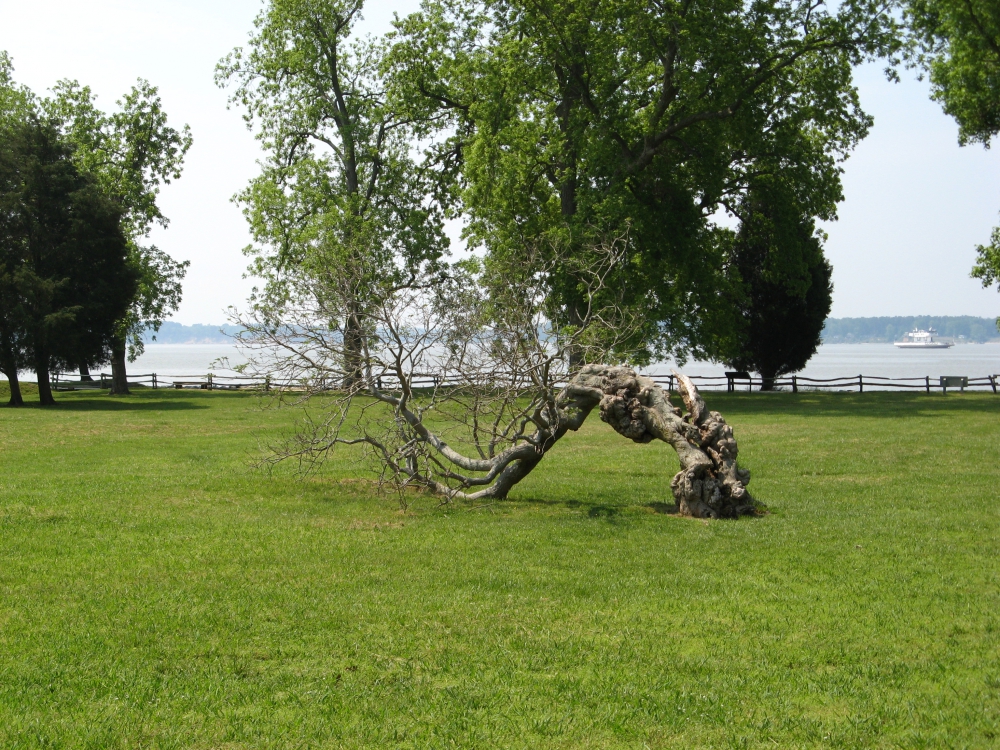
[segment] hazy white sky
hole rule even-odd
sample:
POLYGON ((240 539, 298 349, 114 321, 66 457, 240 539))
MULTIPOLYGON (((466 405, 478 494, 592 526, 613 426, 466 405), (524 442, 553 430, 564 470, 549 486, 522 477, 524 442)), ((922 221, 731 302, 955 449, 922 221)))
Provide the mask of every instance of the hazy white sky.
MULTIPOLYGON (((17 80, 41 93, 60 78, 73 78, 91 86, 107 109, 141 76, 158 86, 173 125, 190 124, 195 138, 182 179, 163 190, 161 204, 172 225, 155 233, 153 242, 176 258, 191 260, 182 307, 174 319, 185 324, 224 322, 224 308, 243 303, 253 282, 241 278, 247 262, 240 251, 249 241, 241 213, 229 200, 254 175, 259 152, 238 111, 226 109, 226 93, 215 87, 213 73, 216 62, 234 47, 244 43, 261 3, 251 0, 0 0, 0 47, 13 55, 17 80)), ((1000 153, 977 147, 958 148, 954 123, 927 96, 927 85, 904 75, 903 84, 889 84, 876 66, 857 72, 863 105, 876 119, 872 133, 846 164, 845 195, 838 222, 829 224, 827 252, 834 266, 834 317, 917 314, 998 316, 1000 295, 969 278, 976 243, 986 242, 993 226, 1000 222, 1000 153)), ((369 0, 364 27, 375 34, 387 29, 394 10, 404 15, 417 7, 417 0, 369 0)))

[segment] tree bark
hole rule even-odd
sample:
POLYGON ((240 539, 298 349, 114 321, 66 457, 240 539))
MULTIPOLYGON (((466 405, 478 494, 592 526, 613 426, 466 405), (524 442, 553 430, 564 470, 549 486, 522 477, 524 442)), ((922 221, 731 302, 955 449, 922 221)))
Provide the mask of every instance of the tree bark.
POLYGON ((2 366, 3 374, 7 376, 7 381, 10 385, 10 399, 7 403, 8 406, 24 406, 24 398, 21 394, 21 384, 17 378, 17 364, 12 356, 10 356, 8 350, 2 353, 4 362, 0 362, 2 366))
POLYGON ((109 395, 130 395, 130 391, 128 387, 126 365, 126 355, 127 347, 124 337, 120 339, 116 339, 112 347, 112 381, 109 395))
POLYGON ((8 379, 10 391, 10 397, 8 403, 9 406, 19 407, 24 405, 23 397, 21 392, 16 370, 9 370, 5 369, 4 374, 8 379))
POLYGON ((35 372, 36 372, 40 404, 45 406, 54 405, 56 403, 52 394, 49 376, 49 369, 50 359, 47 352, 36 345, 36 355, 35 372))
POLYGON ((470 459, 460 454, 424 427, 419 418, 407 410, 403 416, 416 428, 420 440, 432 446, 442 458, 463 472, 483 472, 486 476, 478 477, 449 470, 444 476, 461 480, 465 488, 484 487, 474 492, 458 491, 428 476, 414 478, 442 495, 469 500, 505 498, 511 489, 534 469, 550 449, 569 431, 578 431, 594 408, 599 408, 601 418, 623 436, 641 444, 661 439, 675 449, 682 468, 672 479, 671 488, 679 514, 700 518, 723 518, 757 513, 759 506, 746 489, 751 473, 737 465, 738 448, 731 428, 718 412, 710 411, 690 379, 674 371, 688 413, 684 415, 670 403, 668 394, 650 378, 638 375, 630 368, 591 364, 583 366, 570 380, 556 400, 557 420, 541 428, 529 439, 517 443, 493 459, 470 459))
MULTIPOLYGON (((571 345, 567 347, 569 373, 577 373, 586 363, 585 363, 581 347, 571 345)), ((578 306, 574 303, 568 305, 566 311, 568 323, 572 326, 579 327, 582 323, 582 318, 578 306)))
POLYGON ((761 372, 761 382, 760 391, 773 391, 775 387, 776 374, 772 373, 767 373, 761 372))
POLYGON ((636 442, 646 443, 658 438, 675 448, 682 468, 673 478, 671 486, 679 514, 702 518, 734 517, 756 512, 758 506, 746 489, 750 479, 749 470, 737 467, 738 448, 731 428, 718 412, 709 411, 697 389, 689 378, 674 371, 680 393, 688 411, 685 415, 670 403, 668 394, 649 378, 637 375, 629 367, 585 366, 574 380, 579 388, 589 388, 601 393, 599 404, 601 418, 622 435, 636 442))
POLYGON ((18 379, 16 374, 12 377, 7 373, 4 374, 7 375, 10 389, 10 398, 8 402, 8 406, 19 407, 24 405, 23 397, 20 388, 18 379))
POLYGON ((364 372, 362 365, 364 334, 358 315, 352 305, 345 322, 344 337, 344 377, 342 386, 345 390, 349 390, 363 381, 364 372))
POLYGON ((7 378, 9 383, 10 393, 9 406, 24 406, 23 397, 20 388, 18 377, 18 369, 16 361, 8 340, 0 341, 0 369, 7 378))
POLYGON ((85 363, 80 363, 78 367, 80 376, 80 382, 93 382, 93 378, 90 373, 89 369, 89 365, 85 363))

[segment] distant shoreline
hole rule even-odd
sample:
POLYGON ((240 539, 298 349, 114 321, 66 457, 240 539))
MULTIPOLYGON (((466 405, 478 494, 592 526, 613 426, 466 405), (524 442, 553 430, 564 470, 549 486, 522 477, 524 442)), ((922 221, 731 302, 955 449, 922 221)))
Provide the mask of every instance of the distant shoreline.
MULTIPOLYGON (((894 316, 892 317, 834 318, 828 319, 822 335, 824 344, 890 343, 901 339, 903 334, 914 329, 934 328, 941 337, 953 338, 958 343, 1000 343, 1000 335, 995 319, 969 316, 894 316)), ((184 325, 167 320, 157 333, 148 332, 144 338, 147 344, 188 344, 193 345, 234 344, 234 337, 243 329, 229 325, 184 325)))
POLYGON ((236 326, 195 324, 191 325, 184 325, 170 321, 165 321, 158 332, 148 330, 144 336, 145 344, 233 344, 233 339, 242 329, 236 326))
POLYGON ((969 316, 894 316, 892 317, 832 318, 827 320, 822 336, 824 343, 891 343, 902 339, 904 334, 915 329, 927 330, 933 328, 939 337, 954 339, 958 343, 983 343, 1000 340, 1000 335, 995 319, 969 316))

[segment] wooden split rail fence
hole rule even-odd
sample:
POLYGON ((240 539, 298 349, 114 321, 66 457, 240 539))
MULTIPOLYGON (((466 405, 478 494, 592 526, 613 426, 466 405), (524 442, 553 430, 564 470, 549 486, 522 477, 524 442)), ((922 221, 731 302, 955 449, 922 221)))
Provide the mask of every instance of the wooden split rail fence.
MULTIPOLYGON (((928 393, 940 388, 944 393, 949 389, 981 389, 997 393, 1000 376, 996 374, 979 377, 953 376, 895 378, 860 375, 823 379, 794 375, 773 379, 772 386, 777 389, 795 392, 810 390, 856 391, 861 392, 879 390, 918 390, 928 393)), ((700 389, 736 391, 744 388, 748 390, 760 389, 764 381, 741 372, 715 376, 689 376, 700 389)), ((674 376, 652 376, 658 384, 674 389, 674 376)))
MULTIPOLYGON (((895 378, 860 375, 823 379, 794 375, 773 379, 772 384, 776 390, 796 392, 818 390, 869 392, 879 390, 915 390, 929 393, 939 389, 944 393, 950 389, 969 390, 986 390, 997 394, 1000 374, 979 377, 953 376, 895 378)), ((303 387, 300 383, 284 381, 270 377, 202 375, 160 377, 155 373, 128 376, 129 385, 156 388, 196 388, 206 390, 293 390, 303 387)), ((702 390, 718 391, 759 390, 763 383, 761 379, 741 372, 715 376, 693 375, 689 378, 702 390)), ((106 373, 93 374, 90 381, 82 381, 76 376, 71 378, 62 373, 53 374, 52 385, 55 390, 108 389, 111 384, 111 375, 106 373)), ((422 389, 460 386, 463 382, 431 374, 418 374, 413 377, 412 387, 422 389)), ((674 375, 648 375, 659 385, 673 392, 676 385, 674 375)), ((379 379, 379 386, 392 389, 399 383, 394 379, 387 376, 379 379)), ((326 389, 337 390, 340 385, 331 381, 326 389)))

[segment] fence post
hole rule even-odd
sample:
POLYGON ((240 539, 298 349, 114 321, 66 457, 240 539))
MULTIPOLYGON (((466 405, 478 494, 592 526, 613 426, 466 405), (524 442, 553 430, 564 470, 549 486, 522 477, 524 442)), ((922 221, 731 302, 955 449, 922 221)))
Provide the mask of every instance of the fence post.
POLYGON ((271 375, 269 374, 265 376, 265 391, 270 391, 271 389, 271 375))
POLYGON ((792 384, 793 392, 796 393, 798 392, 797 383, 797 376, 793 374, 792 377, 792 384))
POLYGON ((929 394, 931 391, 930 382, 930 378, 929 376, 925 376, 926 388, 926 392, 929 394))
POLYGON ((859 382, 859 392, 863 394, 863 375, 859 374, 858 378, 859 382))
POLYGON ((997 390, 996 379, 994 375, 988 375, 989 378, 993 393, 997 393, 997 390))
POLYGON ((156 389, 158 388, 157 377, 156 373, 152 373, 152 386, 155 390, 156 389))
POLYGON ((674 390, 673 383, 674 378, 673 374, 670 374, 669 378, 668 389, 668 393, 673 391, 674 390))

